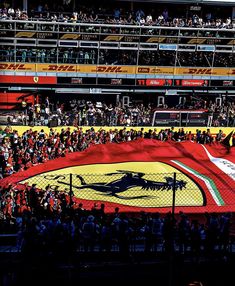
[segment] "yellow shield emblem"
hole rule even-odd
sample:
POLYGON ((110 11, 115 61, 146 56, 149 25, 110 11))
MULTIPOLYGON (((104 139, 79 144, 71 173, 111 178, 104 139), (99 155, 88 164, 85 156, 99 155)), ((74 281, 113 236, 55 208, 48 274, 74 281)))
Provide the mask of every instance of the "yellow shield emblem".
POLYGON ((34 77, 33 79, 35 83, 38 83, 39 79, 38 77, 34 77))
MULTIPOLYGON (((96 164, 70 167, 44 173, 20 182, 31 185, 36 182, 38 188, 45 190, 45 186, 49 185, 53 188, 57 187, 59 191, 64 191, 69 192, 70 186, 70 180, 69 173, 73 174, 71 187, 76 198, 86 200, 96 200, 103 201, 136 207, 168 207, 172 206, 172 176, 173 172, 179 172, 177 169, 165 163, 159 162, 126 162, 128 163, 96 164)), ((203 193, 197 184, 185 174, 180 173, 176 182, 176 206, 203 206, 204 202, 203 193)))

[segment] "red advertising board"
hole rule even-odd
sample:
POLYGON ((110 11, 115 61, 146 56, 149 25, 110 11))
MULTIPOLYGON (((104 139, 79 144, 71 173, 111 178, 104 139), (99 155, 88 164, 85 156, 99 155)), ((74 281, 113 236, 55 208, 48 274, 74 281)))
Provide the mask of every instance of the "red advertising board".
POLYGON ((28 84, 57 84, 57 78, 54 76, 21 76, 3 75, 1 76, 0 77, 0 83, 5 83, 28 84))
POLYGON ((208 80, 199 80, 193 79, 189 79, 187 80, 176 80, 176 85, 187 86, 196 86, 194 87, 203 86, 208 86, 208 80))
POLYGON ((17 107, 17 105, 21 105, 22 98, 25 98, 25 101, 28 103, 34 103, 35 97, 35 96, 28 93, 24 93, 4 92, 0 92, 0 108, 1 110, 8 109, 13 109, 17 107))
POLYGON ((145 79, 147 80, 143 79, 139 79, 141 80, 138 80, 138 85, 153 86, 172 86, 172 80, 170 79, 145 79))

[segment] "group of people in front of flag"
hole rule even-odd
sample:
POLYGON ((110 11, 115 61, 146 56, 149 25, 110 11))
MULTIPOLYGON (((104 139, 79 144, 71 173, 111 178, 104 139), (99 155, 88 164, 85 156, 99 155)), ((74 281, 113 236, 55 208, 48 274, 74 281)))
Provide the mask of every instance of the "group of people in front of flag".
POLYGON ((206 213, 198 219, 181 212, 173 218, 171 213, 161 214, 157 212, 153 213, 144 212, 130 213, 124 213, 117 207, 112 207, 111 212, 106 210, 106 204, 95 202, 90 209, 85 209, 82 203, 72 197, 72 204, 66 191, 57 191, 49 185, 43 190, 37 188, 36 184, 16 186, 11 184, 1 189, 1 209, 4 214, 4 225, 0 220, 1 227, 5 226, 4 232, 13 231, 17 234, 17 243, 18 249, 28 255, 55 253, 68 256, 73 251, 91 252, 96 251, 104 252, 119 251, 122 255, 127 256, 132 252, 138 251, 153 252, 161 252, 169 254, 170 250, 183 254, 188 253, 197 258, 202 255, 213 256, 217 253, 227 255, 229 251, 230 233, 232 221, 231 213, 206 213))
MULTIPOLYGON (((70 127, 61 129, 61 131, 51 128, 48 135, 42 128, 39 132, 30 128, 21 135, 19 134, 17 130, 8 126, 4 129, 0 127, 0 176, 5 177, 17 172, 25 170, 31 167, 61 157, 65 157, 67 153, 83 151, 93 145, 99 144, 118 143, 127 142, 141 138, 151 139, 165 141, 169 140, 178 141, 188 140, 203 144, 210 144, 214 141, 220 142, 224 139, 225 135, 221 129, 217 134, 211 134, 210 129, 202 132, 199 128, 196 133, 187 132, 182 128, 176 130, 176 128, 161 129, 157 130, 156 128, 145 131, 143 127, 138 130, 131 129, 129 130, 125 127, 121 129, 111 129, 108 131, 102 128, 97 131, 93 128, 74 128, 73 131, 70 127)), ((233 145, 235 145, 235 136, 233 136, 233 145)))

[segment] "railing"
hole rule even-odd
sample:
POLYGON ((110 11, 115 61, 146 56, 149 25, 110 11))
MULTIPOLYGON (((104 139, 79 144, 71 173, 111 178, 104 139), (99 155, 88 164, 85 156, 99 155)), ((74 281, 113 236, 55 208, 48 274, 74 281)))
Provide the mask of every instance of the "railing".
POLYGON ((230 127, 228 126, 235 127, 235 118, 233 114, 229 112, 225 113, 214 112, 209 115, 207 111, 187 110, 156 110, 153 115, 152 120, 152 126, 174 126, 179 127, 196 126, 201 127, 199 126, 216 127, 230 127))
POLYGON ((153 26, 127 25, 111 24, 79 23, 47 22, 33 21, 16 21, 0 20, 0 31, 3 39, 10 39, 15 38, 20 45, 19 39, 24 39, 28 41, 34 39, 41 41, 50 39, 53 40, 72 41, 111 42, 141 43, 145 43, 151 46, 155 43, 166 44, 180 44, 185 46, 180 49, 191 49, 194 45, 198 45, 201 47, 201 51, 205 50, 203 45, 209 45, 209 47, 215 45, 226 45, 227 48, 234 45, 233 38, 234 40, 235 29, 204 28, 197 27, 197 29, 190 27, 169 27, 153 26))
MULTIPOLYGON (((0 49, 0 62, 21 63, 37 63, 48 64, 55 63, 68 65, 68 64, 91 65, 130 65, 134 66, 138 62, 138 66, 179 67, 188 67, 192 68, 197 67, 205 67, 209 68, 218 67, 234 67, 232 52, 220 53, 207 53, 207 61, 203 61, 200 57, 196 59, 195 57, 200 56, 200 52, 196 51, 190 53, 181 51, 177 52, 175 51, 159 50, 157 46, 153 50, 139 47, 139 51, 135 48, 122 49, 117 46, 115 49, 103 48, 97 43, 97 47, 73 47, 72 45, 67 47, 57 47, 56 43, 52 46, 49 46, 47 42, 45 45, 27 46, 25 44, 20 46, 5 46, 5 48, 0 49)), ((234 73, 227 71, 232 75, 234 73)))
MULTIPOLYGON (((205 187, 182 173, 158 173, 118 170, 103 173, 65 174, 60 174, 55 172, 47 173, 30 178, 18 176, 10 176, 3 179, 1 184, 2 186, 13 185, 14 195, 13 201, 19 195, 24 197, 24 205, 29 207, 34 212, 39 212, 46 210, 50 212, 64 212, 69 206, 75 210, 82 204, 84 208, 89 209, 96 203, 106 205, 105 210, 109 213, 114 212, 115 207, 119 207, 121 211, 132 212, 143 210, 154 212, 158 212, 163 210, 163 212, 170 211, 174 213, 176 208, 178 213, 182 207, 182 209, 188 208, 188 212, 207 211, 205 210, 217 212, 227 206, 235 210, 235 206, 229 198, 233 196, 234 189, 232 185, 225 187, 226 177, 230 178, 234 178, 235 174, 219 174, 220 180, 215 183, 211 178, 211 174, 198 175, 202 181, 210 181, 206 183, 210 191, 205 187), (32 206, 30 196, 30 190, 34 184, 37 187, 33 190, 37 203, 32 206), (209 188, 211 183, 214 188, 209 188)), ((16 215, 20 214, 17 206, 14 210, 16 215)))
POLYGON ((180 27, 163 25, 157 24, 159 25, 151 25, 147 23, 143 24, 135 25, 131 24, 107 23, 85 22, 74 21, 72 20, 65 21, 57 19, 58 20, 44 19, 43 20, 39 19, 17 20, 0 19, 0 22, 2 26, 8 25, 12 24, 11 29, 15 29, 20 27, 21 29, 28 28, 32 30, 36 30, 37 26, 44 25, 48 27, 56 26, 65 27, 85 27, 91 31, 91 24, 95 28, 99 30, 103 28, 116 28, 121 29, 125 28, 129 31, 135 30, 140 31, 138 30, 146 31, 149 29, 159 30, 163 29, 163 31, 172 31, 170 30, 179 31, 181 30, 187 33, 190 31, 194 34, 197 33, 205 33, 209 31, 225 33, 233 32, 235 29, 231 24, 230 27, 231 29, 221 27, 203 27, 203 31, 200 31, 200 25, 187 27, 187 26, 180 27))
POLYGON ((9 194, 2 194, 2 210, 5 217, 0 221, 14 217, 20 218, 23 213, 29 219, 24 226, 18 234, 17 239, 17 246, 19 251, 23 251, 26 255, 43 254, 47 252, 64 255, 70 255, 71 251, 82 252, 119 252, 123 255, 130 253, 147 252, 171 254, 172 252, 187 253, 194 256, 222 254, 233 251, 233 222, 231 214, 235 209, 235 205, 229 202, 234 194, 234 186, 223 187, 227 177, 235 174, 219 174, 221 182, 217 181, 215 185, 209 174, 195 174, 205 181, 207 187, 203 187, 183 173, 144 173, 121 170, 116 171, 103 174, 71 174, 47 173, 33 177, 9 177, 2 181, 2 187, 12 185, 12 200, 11 204, 14 208, 12 213, 9 212, 9 194), (34 222, 36 217, 36 233, 31 232, 34 225, 30 223, 31 218, 34 222), (53 245, 50 241, 51 237, 48 230, 54 238, 53 245), (198 234, 198 243, 194 241, 198 234), (54 231, 58 235, 53 235, 54 231), (31 231, 27 232, 28 227, 31 231))
MULTIPOLYGON (((151 66, 156 67, 155 73, 160 74, 157 68, 162 66, 170 67, 206 67, 210 68, 217 67, 234 67, 234 59, 233 61, 235 29, 220 29, 206 28, 178 27, 144 26, 132 25, 107 24, 85 23, 71 23, 55 22, 7 20, 0 21, 1 44, 0 61, 4 62, 41 63, 77 64, 102 65, 115 65, 134 66, 138 63, 139 66, 151 66)), ((233 75, 234 71, 227 70, 225 74, 227 79, 233 75)), ((202 76, 208 75, 212 76, 217 74, 216 72, 206 71, 202 76)), ((222 76, 221 71, 218 75, 222 76)))

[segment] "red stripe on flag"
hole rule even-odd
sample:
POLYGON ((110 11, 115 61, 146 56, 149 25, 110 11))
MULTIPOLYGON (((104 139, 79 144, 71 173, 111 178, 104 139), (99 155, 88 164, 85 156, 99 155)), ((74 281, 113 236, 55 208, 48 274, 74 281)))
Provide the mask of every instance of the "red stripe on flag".
MULTIPOLYGON (((207 200, 207 205, 199 207, 183 206, 176 208, 176 211, 195 212, 195 213, 208 211, 220 212, 231 211, 231 208, 235 206, 235 181, 224 173, 210 161, 204 149, 200 144, 189 142, 163 142, 154 140, 140 139, 132 142, 116 144, 112 143, 104 145, 94 145, 85 151, 68 154, 65 158, 59 158, 31 168, 25 171, 11 175, 1 181, 1 185, 3 186, 9 183, 16 183, 36 175, 46 172, 69 167, 94 164, 105 164, 127 162, 164 162, 173 166, 195 180, 204 190, 207 200), (189 167, 200 174, 205 175, 213 181, 219 191, 221 196, 225 203, 225 206, 218 206, 212 198, 205 184, 202 180, 191 174, 172 162, 172 160, 178 161, 189 167)), ((229 154, 226 148, 219 144, 215 144, 208 147, 213 157, 221 157, 234 162, 235 151, 233 148, 229 154)), ((144 209, 139 207, 127 206, 122 205, 122 211, 138 211, 144 209)), ((116 203, 104 202, 107 207, 113 207, 119 205, 116 203)), ((79 201, 86 202, 87 207, 95 201, 90 201, 79 199, 79 201)), ((163 207, 159 210, 163 213, 172 209, 163 207)), ((156 208, 149 208, 144 208, 145 211, 156 211, 156 208)))

